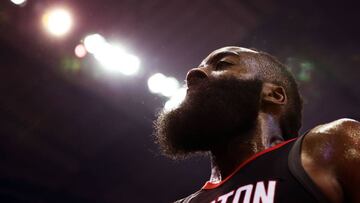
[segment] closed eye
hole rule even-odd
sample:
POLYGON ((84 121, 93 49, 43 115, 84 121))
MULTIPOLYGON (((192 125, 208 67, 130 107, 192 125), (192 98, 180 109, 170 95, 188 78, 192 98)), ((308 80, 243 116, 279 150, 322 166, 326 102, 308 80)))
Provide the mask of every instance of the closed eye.
POLYGON ((225 61, 218 61, 215 66, 215 70, 222 70, 228 68, 228 67, 233 65, 235 64, 225 61))

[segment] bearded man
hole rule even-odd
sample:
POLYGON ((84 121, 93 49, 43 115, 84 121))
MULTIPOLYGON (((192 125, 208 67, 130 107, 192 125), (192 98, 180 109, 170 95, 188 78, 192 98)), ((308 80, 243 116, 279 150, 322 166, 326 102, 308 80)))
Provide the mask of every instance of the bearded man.
POLYGON ((302 110, 302 102, 296 82, 285 66, 272 56, 266 53, 239 47, 224 47, 213 52, 203 60, 199 67, 189 70, 186 79, 188 88, 186 97, 179 107, 169 111, 162 111, 155 122, 155 134, 156 140, 164 154, 174 159, 184 158, 194 154, 207 153, 211 159, 211 174, 210 179, 200 190, 185 198, 177 201, 185 203, 192 202, 223 203, 231 202, 256 203, 307 203, 318 202, 347 203, 360 203, 360 123, 350 119, 341 119, 315 127, 300 137, 298 131, 301 126, 302 110))

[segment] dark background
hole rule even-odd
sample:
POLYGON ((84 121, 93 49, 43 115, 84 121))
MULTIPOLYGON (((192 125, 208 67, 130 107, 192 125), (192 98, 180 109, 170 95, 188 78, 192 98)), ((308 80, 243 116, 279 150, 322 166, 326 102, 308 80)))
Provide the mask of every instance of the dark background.
POLYGON ((359 18, 358 6, 353 2, 262 0, 230 1, 201 0, 197 1, 129 0, 28 1, 25 6, 19 7, 5 0, 0 2, 0 165, 0 196, 2 202, 169 202, 187 195, 199 189, 210 175, 209 164, 207 158, 197 158, 180 162, 172 161, 160 156, 152 137, 152 121, 165 102, 164 98, 151 94, 147 87, 147 78, 154 73, 161 72, 183 81, 188 70, 197 66, 204 57, 213 50, 228 45, 251 47, 271 53, 290 66, 299 83, 305 102, 302 132, 316 125, 344 117, 360 119, 360 94, 359 79, 360 75, 359 18), (89 56, 77 60, 72 51, 84 36, 95 31, 110 39, 118 40, 141 59, 141 70, 138 75, 129 77, 116 75, 96 74, 96 62, 89 56), (70 7, 75 18, 74 28, 69 35, 61 39, 55 39, 47 35, 40 26, 40 17, 45 8, 58 4, 70 7), (77 64, 77 71, 67 68, 66 61, 77 64))

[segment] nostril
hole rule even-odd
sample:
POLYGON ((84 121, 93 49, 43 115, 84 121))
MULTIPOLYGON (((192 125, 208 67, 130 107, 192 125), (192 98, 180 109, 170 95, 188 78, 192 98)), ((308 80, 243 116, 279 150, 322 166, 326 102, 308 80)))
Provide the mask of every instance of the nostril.
POLYGON ((202 70, 198 68, 194 69, 193 69, 188 72, 186 78, 187 85, 188 87, 197 83, 203 80, 204 79, 208 78, 208 75, 202 70))

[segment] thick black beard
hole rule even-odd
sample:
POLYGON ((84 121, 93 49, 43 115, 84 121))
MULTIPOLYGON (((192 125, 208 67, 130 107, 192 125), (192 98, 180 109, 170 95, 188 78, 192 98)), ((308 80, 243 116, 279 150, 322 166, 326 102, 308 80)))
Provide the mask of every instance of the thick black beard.
POLYGON ((244 141, 249 139, 246 135, 249 131, 255 128, 260 106, 260 95, 262 87, 262 81, 258 80, 241 80, 232 76, 211 78, 205 80, 191 88, 182 104, 177 108, 168 112, 162 111, 154 123, 155 129, 155 138, 161 149, 164 155, 174 159, 181 159, 200 152, 206 152, 227 141, 236 136, 243 136, 244 141))

